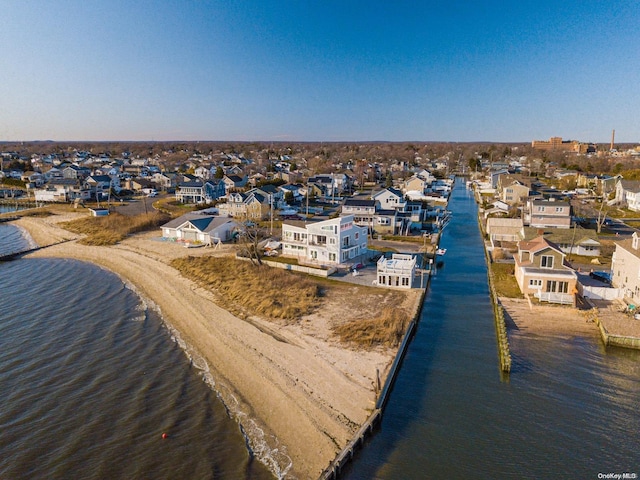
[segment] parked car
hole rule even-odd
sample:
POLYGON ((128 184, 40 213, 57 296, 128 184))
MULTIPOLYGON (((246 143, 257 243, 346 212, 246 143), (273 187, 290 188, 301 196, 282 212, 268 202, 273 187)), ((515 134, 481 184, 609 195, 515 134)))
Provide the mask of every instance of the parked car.
POLYGON ((590 272, 590 274, 591 279, 592 278, 600 281, 607 284, 611 284, 611 277, 609 273, 604 271, 594 271, 590 272))

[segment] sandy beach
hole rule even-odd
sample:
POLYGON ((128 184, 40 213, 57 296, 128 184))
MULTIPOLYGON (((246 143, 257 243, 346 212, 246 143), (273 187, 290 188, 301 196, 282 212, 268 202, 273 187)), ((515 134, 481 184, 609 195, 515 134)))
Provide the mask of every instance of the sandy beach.
POLYGON ((543 304, 530 304, 524 299, 519 299, 500 297, 499 300, 505 310, 505 317, 509 334, 528 334, 542 336, 586 336, 599 338, 598 330, 588 311, 582 311, 572 307, 543 304))
MULTIPOLYGON (((195 364, 209 370, 207 377, 228 407, 232 415, 242 426, 257 457, 282 478, 316 478, 349 440, 374 407, 376 370, 385 375, 396 351, 380 348, 373 351, 355 351, 345 348, 329 335, 331 322, 350 314, 345 306, 350 294, 347 286, 342 295, 327 299, 322 309, 296 323, 288 325, 253 317, 246 319, 237 318, 215 302, 212 294, 183 277, 167 263, 173 258, 189 255, 222 255, 231 253, 230 247, 223 246, 220 250, 190 249, 168 242, 158 241, 159 232, 137 235, 111 247, 92 247, 80 245, 75 241, 76 235, 58 227, 57 223, 74 218, 75 214, 44 217, 24 217, 15 223, 27 231, 40 247, 64 240, 69 241, 34 252, 30 256, 71 258, 91 262, 114 272, 133 286, 151 304, 157 306, 167 324, 178 336, 195 364)), ((416 306, 419 292, 411 292, 403 306, 409 311, 416 306)), ((370 302, 357 302, 375 310, 376 303, 373 297, 370 302)))

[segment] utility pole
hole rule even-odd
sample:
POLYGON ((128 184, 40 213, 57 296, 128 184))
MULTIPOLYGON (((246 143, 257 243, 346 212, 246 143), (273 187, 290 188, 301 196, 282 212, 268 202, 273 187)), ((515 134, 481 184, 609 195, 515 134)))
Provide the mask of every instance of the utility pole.
POLYGON ((273 194, 269 194, 270 202, 270 235, 273 235, 273 194))

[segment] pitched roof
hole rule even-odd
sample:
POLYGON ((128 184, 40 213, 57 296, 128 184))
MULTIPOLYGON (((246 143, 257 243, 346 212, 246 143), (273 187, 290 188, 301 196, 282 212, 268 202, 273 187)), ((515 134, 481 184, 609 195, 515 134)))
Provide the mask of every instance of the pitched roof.
POLYGON ((375 200, 362 199, 356 198, 347 198, 344 202, 344 206, 358 206, 375 207, 376 203, 375 200))
POLYGON ((620 180, 620 183, 624 190, 627 191, 635 193, 640 192, 640 181, 632 180, 620 180))
POLYGON ((230 217, 224 217, 195 213, 188 213, 170 221, 162 226, 161 228, 177 228, 187 223, 191 223, 196 228, 202 232, 207 233, 228 222, 234 222, 230 217))
POLYGON ((545 249, 550 248, 555 250, 560 253, 562 253, 561 249, 554 243, 547 239, 542 235, 528 241, 524 240, 518 242, 518 249, 522 251, 528 251, 532 253, 536 253, 545 249))

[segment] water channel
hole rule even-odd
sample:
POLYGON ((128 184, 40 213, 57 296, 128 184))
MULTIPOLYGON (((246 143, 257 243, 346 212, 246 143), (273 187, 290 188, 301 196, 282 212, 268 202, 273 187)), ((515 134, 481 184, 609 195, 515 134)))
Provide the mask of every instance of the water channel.
POLYGON ((489 297, 482 241, 477 223, 477 205, 462 181, 457 181, 449 205, 454 217, 442 236, 441 246, 447 249, 443 264, 432 279, 417 332, 409 348, 378 431, 358 454, 345 475, 346 479, 535 478, 566 476, 573 478, 603 478, 597 474, 620 473, 640 473, 640 415, 640 352, 620 349, 605 349, 597 339, 574 336, 561 338, 509 332, 513 362, 511 375, 505 378, 499 372, 493 315, 489 297))

